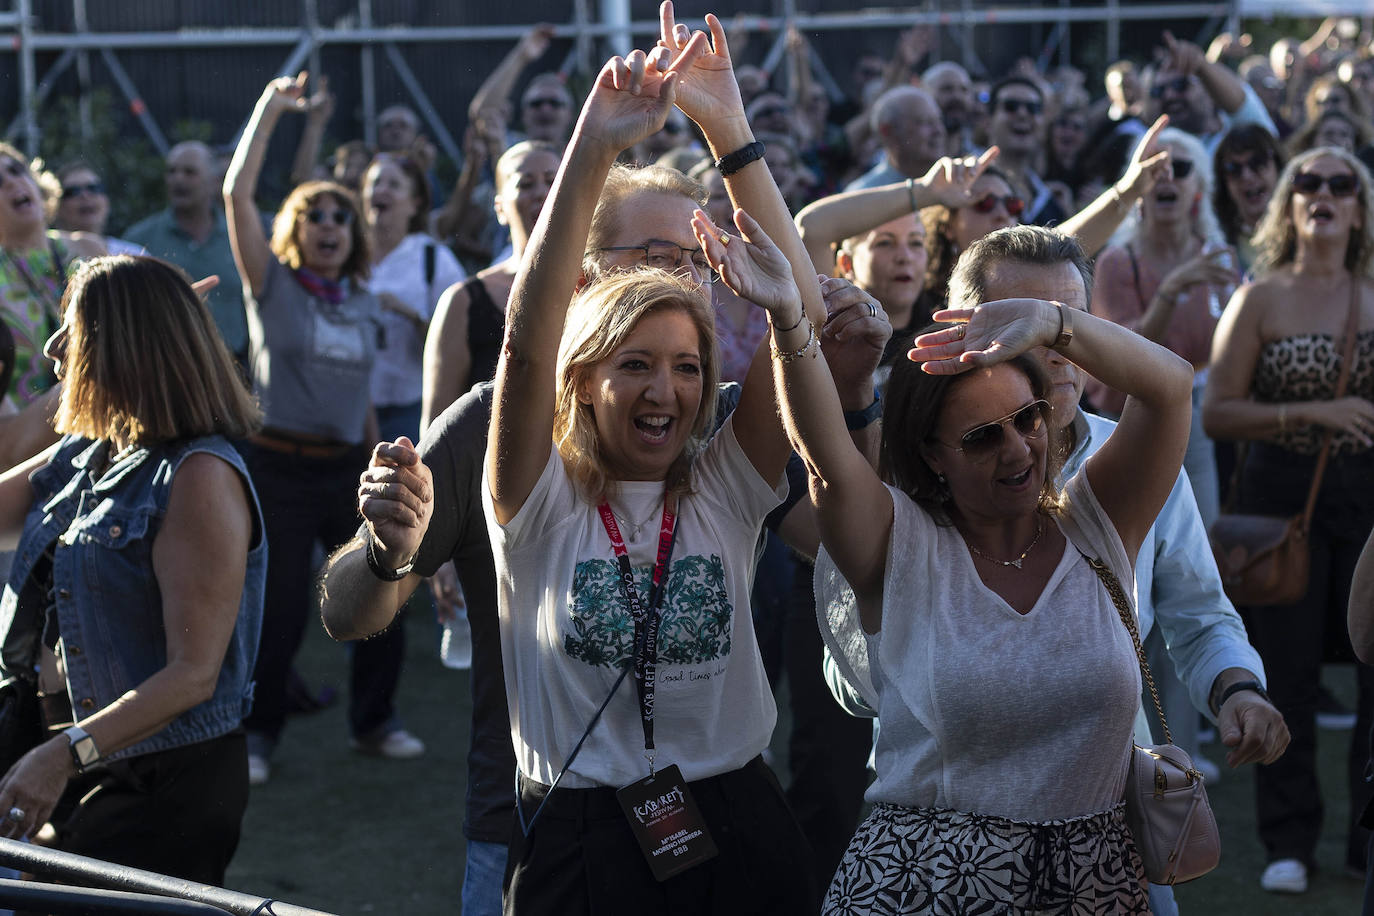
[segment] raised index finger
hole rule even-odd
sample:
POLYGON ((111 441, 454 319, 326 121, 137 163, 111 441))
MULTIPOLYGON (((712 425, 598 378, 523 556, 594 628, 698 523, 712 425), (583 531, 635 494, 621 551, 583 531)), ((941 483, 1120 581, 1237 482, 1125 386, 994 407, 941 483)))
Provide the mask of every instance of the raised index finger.
POLYGON ((708 13, 705 18, 707 25, 710 30, 714 52, 730 62, 730 56, 726 34, 722 23, 714 13, 708 13))
POLYGON ((672 0, 665 0, 661 3, 659 13, 661 34, 660 39, 666 46, 676 50, 678 46, 675 35, 675 18, 672 0))
POLYGON ((1139 147, 1142 157, 1148 151, 1152 151, 1156 148, 1154 145, 1159 134, 1168 124, 1169 120, 1167 114, 1161 114, 1153 124, 1147 130, 1139 147))

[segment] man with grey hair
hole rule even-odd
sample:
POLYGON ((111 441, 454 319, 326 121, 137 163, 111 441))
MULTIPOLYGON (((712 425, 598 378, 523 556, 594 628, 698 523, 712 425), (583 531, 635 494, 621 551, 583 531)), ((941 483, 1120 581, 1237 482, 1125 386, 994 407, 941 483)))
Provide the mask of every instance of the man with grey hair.
POLYGON ((175 145, 167 154, 165 178, 169 206, 166 210, 140 221, 123 234, 127 240, 144 247, 150 255, 164 259, 182 268, 194 279, 217 275, 220 283, 208 293, 207 302, 225 344, 241 365, 246 363, 248 338, 241 283, 230 245, 225 215, 219 205, 222 170, 212 150, 202 141, 188 141, 175 145))
POLYGON ((848 185, 845 190, 866 189, 922 177, 945 152, 946 134, 941 112, 933 97, 927 91, 911 86, 899 86, 885 92, 875 101, 870 116, 871 128, 883 151, 882 160, 870 170, 848 185))
POLYGON ((942 61, 931 66, 923 74, 921 80, 923 86, 933 97, 940 110, 946 134, 945 155, 958 158, 978 152, 972 138, 972 125, 975 100, 971 77, 965 68, 952 61, 942 61))

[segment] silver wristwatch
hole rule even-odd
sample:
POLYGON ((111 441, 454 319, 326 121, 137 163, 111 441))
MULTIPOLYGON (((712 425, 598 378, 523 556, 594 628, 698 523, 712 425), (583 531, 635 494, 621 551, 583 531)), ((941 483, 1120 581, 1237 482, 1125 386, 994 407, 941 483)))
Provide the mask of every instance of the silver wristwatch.
POLYGON ((64 735, 69 739, 69 748, 78 773, 82 773, 99 762, 101 756, 92 736, 80 727, 74 725, 64 730, 64 735))

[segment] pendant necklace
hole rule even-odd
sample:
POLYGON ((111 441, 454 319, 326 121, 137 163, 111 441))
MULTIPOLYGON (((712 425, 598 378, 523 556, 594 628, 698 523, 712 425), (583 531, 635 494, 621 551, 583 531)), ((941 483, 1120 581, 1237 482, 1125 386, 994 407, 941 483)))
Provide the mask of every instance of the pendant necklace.
POLYGON ((636 522, 627 516, 623 517, 618 513, 612 513, 619 524, 629 532, 628 540, 638 540, 642 531, 656 516, 661 514, 662 505, 652 509, 642 521, 636 522))
POLYGON ((1025 559, 1038 542, 1044 530, 1044 523, 1043 518, 1038 518, 1036 533, 1027 547, 1015 558, 1011 560, 1001 560, 991 556, 969 542, 965 542, 970 551, 981 558, 1005 567, 1014 567, 1021 570, 1025 559))

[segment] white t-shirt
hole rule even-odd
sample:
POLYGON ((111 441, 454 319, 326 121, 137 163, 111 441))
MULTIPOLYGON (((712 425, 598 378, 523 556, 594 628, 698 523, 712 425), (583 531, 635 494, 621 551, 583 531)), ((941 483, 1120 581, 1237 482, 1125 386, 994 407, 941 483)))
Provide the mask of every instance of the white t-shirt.
MULTIPOLYGON (((439 298, 448 287, 466 279, 466 274, 451 250, 425 233, 414 233, 406 236, 398 246, 373 267, 367 287, 380 299, 383 292, 393 295, 428 321, 432 317, 439 298), (426 283, 425 250, 428 245, 435 248, 433 278, 426 283)), ((383 346, 378 349, 371 379, 371 395, 375 406, 407 405, 419 402, 422 396, 422 365, 425 331, 410 320, 388 309, 382 309, 383 346)))
MULTIPOLYGON (((749 604, 757 539, 764 516, 786 496, 785 478, 774 488, 760 477, 741 449, 728 419, 694 464, 692 494, 680 500, 676 536, 659 632, 654 732, 657 768, 676 763, 689 781, 740 768, 768 746, 777 712, 757 648, 749 604)), ((512 731, 519 768, 529 778, 550 785, 633 652, 634 624, 621 596, 617 561, 597 510, 579 496, 557 451, 552 448, 548 465, 518 514, 504 527, 495 521, 489 486, 483 481, 483 502, 495 558, 503 658, 512 731)), ((637 693, 632 675, 625 679, 560 785, 569 787, 622 786, 648 775, 637 693)), ((611 505, 621 524, 641 599, 647 601, 657 548, 663 482, 621 482, 611 505)))
POLYGON ((1066 510, 1057 521, 1066 537, 1063 556, 1032 611, 1021 616, 981 581, 964 540, 954 527, 937 525, 930 515, 898 490, 890 487, 895 513, 885 576, 881 631, 866 638, 866 646, 835 642, 836 616, 853 598, 824 551, 817 563, 817 600, 832 603, 822 630, 851 682, 862 692, 872 691, 882 726, 875 746, 876 777, 866 799, 910 807, 939 808, 1038 822, 1102 812, 1122 799, 1141 680, 1133 644, 1106 590, 1075 544, 1092 556, 1101 557, 1123 582, 1134 581, 1123 546, 1081 472, 1065 487, 1066 510))

